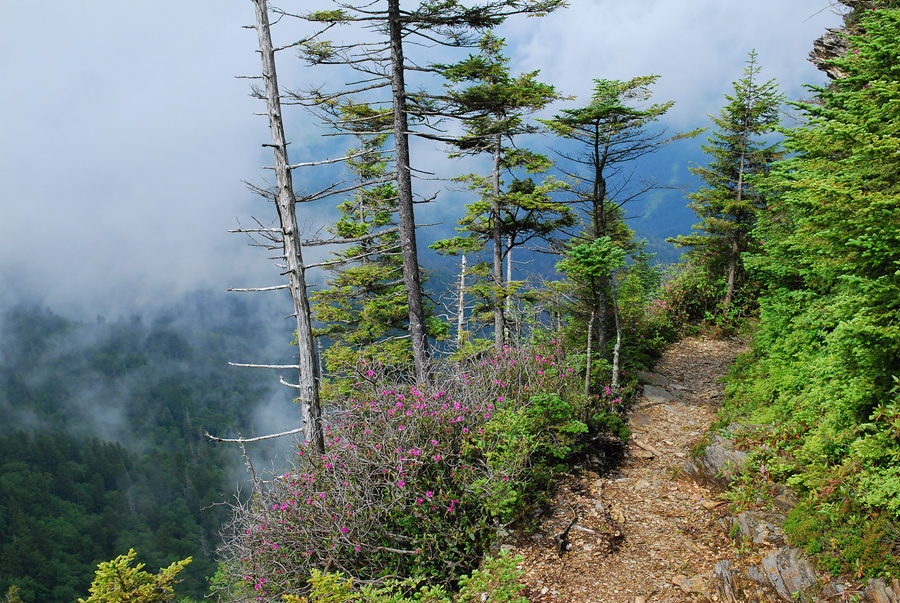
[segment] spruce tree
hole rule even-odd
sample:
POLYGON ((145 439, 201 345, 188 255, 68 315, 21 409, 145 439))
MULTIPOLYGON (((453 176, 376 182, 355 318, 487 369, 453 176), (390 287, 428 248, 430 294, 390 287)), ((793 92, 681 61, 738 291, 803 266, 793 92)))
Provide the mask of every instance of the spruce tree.
POLYGON ((516 145, 520 137, 538 132, 538 128, 523 119, 561 97, 554 87, 537 81, 538 71, 512 77, 508 67, 509 59, 501 54, 505 41, 489 32, 480 41, 480 53, 451 66, 436 66, 451 83, 445 99, 450 113, 461 117, 466 134, 450 143, 457 149, 453 156, 490 154, 493 168, 488 176, 473 174, 458 177, 458 181, 467 182, 479 199, 466 206, 467 213, 459 221, 459 231, 469 235, 439 242, 431 247, 443 252, 455 253, 478 252, 491 243, 492 301, 495 349, 499 354, 505 343, 506 322, 504 311, 510 293, 503 277, 503 261, 514 247, 523 245, 534 237, 550 237, 560 228, 574 224, 574 217, 568 206, 552 200, 552 193, 563 187, 561 182, 548 178, 537 185, 532 178, 516 178, 516 171, 543 173, 551 166, 547 157, 516 145), (512 182, 504 189, 501 177, 504 172, 512 174, 512 182))
POLYGON ((332 343, 324 355, 328 372, 335 376, 345 375, 362 359, 398 365, 409 361, 410 343, 404 335, 408 328, 408 312, 402 278, 402 261, 396 222, 397 191, 390 168, 390 161, 383 148, 388 136, 381 132, 392 120, 390 109, 376 109, 364 104, 345 103, 333 110, 357 137, 357 145, 349 150, 346 165, 355 178, 353 196, 339 205, 340 219, 328 230, 342 240, 353 241, 350 245, 334 253, 335 258, 324 263, 324 268, 333 275, 327 281, 329 288, 318 291, 311 296, 315 318, 326 325, 315 332, 317 336, 329 338, 332 343))
POLYGON ((726 309, 733 303, 736 289, 740 289, 744 279, 742 254, 755 247, 748 235, 755 226, 759 214, 767 205, 766 197, 753 183, 753 177, 767 173, 773 162, 783 156, 780 143, 766 141, 765 137, 775 131, 779 122, 779 109, 784 100, 773 80, 758 82, 759 69, 756 52, 751 52, 742 79, 734 83, 734 93, 726 96, 728 102, 718 117, 710 116, 716 126, 715 131, 702 148, 712 159, 706 167, 691 168, 691 172, 699 176, 706 184, 688 197, 693 201, 689 205, 701 220, 694 228, 700 233, 673 239, 677 246, 690 248, 703 257, 703 264, 721 272, 726 281, 723 305, 726 309))
MULTIPOLYGON (((659 150, 670 142, 700 134, 700 129, 667 137, 665 128, 650 129, 674 104, 674 100, 641 108, 651 97, 650 87, 659 76, 644 76, 625 81, 596 79, 591 101, 583 107, 565 110, 548 120, 540 120, 558 136, 576 143, 578 151, 556 151, 571 167, 563 167, 565 173, 583 184, 577 191, 576 203, 585 211, 588 225, 586 231, 571 242, 572 248, 608 237, 613 244, 628 251, 632 250, 632 232, 624 223, 624 205, 652 189, 663 188, 651 178, 634 180, 624 168, 628 164, 659 150)), ((596 331, 600 352, 605 353, 611 301, 609 295, 611 274, 594 272, 580 284, 582 303, 575 310, 576 316, 584 322, 596 315, 600 324, 596 331)))

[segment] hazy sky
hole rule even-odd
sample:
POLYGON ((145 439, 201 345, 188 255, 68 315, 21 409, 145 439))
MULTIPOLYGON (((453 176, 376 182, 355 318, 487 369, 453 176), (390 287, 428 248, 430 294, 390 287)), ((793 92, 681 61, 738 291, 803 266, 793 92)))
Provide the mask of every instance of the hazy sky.
MULTIPOLYGON (((248 96, 248 83, 233 76, 258 73, 255 31, 240 28, 250 23, 254 11, 250 0, 158 0, 147 2, 46 0, 42 2, 0 3, 0 65, 5 93, 0 96, 0 306, 21 300, 41 303, 70 318, 130 312, 168 302, 190 289, 275 284, 278 274, 262 253, 226 230, 254 215, 271 220, 270 208, 247 192, 241 180, 260 182, 270 155, 259 146, 269 138, 266 120, 252 114, 263 107, 248 96)), ((751 49, 757 49, 765 78, 776 77, 789 97, 803 96, 803 83, 822 83, 825 78, 806 61, 813 39, 840 20, 822 0, 573 0, 570 8, 543 19, 513 19, 499 32, 509 40, 513 71, 541 69, 542 78, 566 93, 587 97, 593 80, 660 74, 656 98, 678 101, 670 116, 674 127, 708 126, 707 113, 717 112, 751 49)), ((300 154, 315 154, 317 130, 300 114, 289 118, 289 134, 300 154)), ((289 87, 322 80, 318 72, 285 55, 279 64, 280 81, 289 87)), ((450 176, 455 167, 439 160, 437 150, 429 147, 430 163, 450 176)), ((314 223, 327 213, 323 208, 306 208, 300 219, 314 223)), ((282 9, 304 10, 314 3, 283 0, 282 9)), ((453 215, 447 194, 439 213, 453 215)))

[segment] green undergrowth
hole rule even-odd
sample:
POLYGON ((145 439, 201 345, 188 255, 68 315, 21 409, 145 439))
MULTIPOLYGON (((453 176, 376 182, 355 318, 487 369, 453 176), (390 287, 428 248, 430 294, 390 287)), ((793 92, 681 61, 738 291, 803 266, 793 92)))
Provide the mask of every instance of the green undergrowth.
POLYGON ((876 419, 888 402, 871 409, 848 403, 861 397, 862 391, 847 399, 835 394, 843 389, 832 382, 811 377, 797 378, 798 364, 780 364, 768 353, 760 353, 759 338, 753 351, 739 358, 728 378, 727 398, 714 429, 726 434, 725 426, 737 424, 751 427, 731 434, 737 446, 750 454, 741 471, 731 485, 728 494, 734 512, 757 508, 774 508, 773 501, 786 484, 799 496, 800 502, 788 515, 784 528, 791 543, 804 549, 833 575, 851 575, 859 578, 900 577, 900 519, 896 510, 900 491, 896 477, 897 440, 876 419), (825 388, 835 397, 823 400, 825 388))
POLYGON ((771 195, 753 236, 763 243, 759 251, 745 257, 745 265, 764 286, 759 297, 759 322, 750 353, 739 360, 731 374, 721 423, 770 426, 766 429, 736 435, 740 445, 752 452, 744 474, 731 489, 735 503, 766 505, 765 489, 769 482, 786 484, 795 490, 801 502, 790 514, 786 527, 790 541, 812 553, 830 572, 860 577, 900 577, 900 301, 900 212, 896 211, 900 182, 900 92, 900 10, 880 4, 856 12, 846 55, 831 62, 845 75, 828 88, 813 88, 816 102, 795 104, 806 124, 783 132, 789 156, 753 182, 771 195))
POLYGON ((526 603, 527 599, 520 594, 524 586, 519 581, 523 573, 516 565, 522 562, 522 557, 512 557, 502 550, 498 556, 485 558, 482 568, 459 578, 457 592, 451 593, 442 585, 432 586, 422 585, 421 581, 413 579, 390 579, 378 583, 359 586, 350 578, 340 573, 322 573, 314 569, 309 580, 310 594, 304 597, 288 594, 283 597, 284 603, 481 603, 488 600, 497 603, 526 603))

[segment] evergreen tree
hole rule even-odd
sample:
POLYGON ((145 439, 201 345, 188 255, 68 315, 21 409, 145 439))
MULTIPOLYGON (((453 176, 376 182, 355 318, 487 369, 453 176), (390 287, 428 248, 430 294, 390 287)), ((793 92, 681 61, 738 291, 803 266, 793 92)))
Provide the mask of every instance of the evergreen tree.
MULTIPOLYGON (((331 287, 312 294, 316 319, 327 324, 316 332, 317 336, 327 336, 333 344, 324 352, 328 372, 334 376, 346 375, 360 360, 379 361, 399 366, 409 362, 411 349, 408 333, 408 312, 403 280, 398 227, 394 217, 397 211, 397 189, 394 182, 395 176, 390 169, 390 158, 384 148, 388 135, 383 131, 393 121, 390 108, 374 109, 370 105, 347 102, 329 109, 335 123, 343 124, 342 129, 355 133, 358 145, 347 152, 347 166, 356 181, 348 187, 355 195, 338 206, 341 217, 329 231, 350 245, 332 254, 337 258, 323 263, 323 267, 334 275, 326 283, 331 287)), ((430 308, 425 306, 428 336, 439 338, 445 335, 446 327, 432 317, 430 308)))
POLYGON ((439 242, 431 247, 442 252, 457 253, 476 252, 491 244, 492 301, 495 349, 502 352, 505 341, 506 323, 504 309, 510 293, 503 277, 503 260, 513 249, 536 237, 550 237, 560 228, 574 224, 574 216, 567 206, 552 200, 551 194, 563 185, 550 177, 538 185, 530 178, 518 179, 514 174, 517 169, 530 173, 544 173, 551 164, 545 156, 520 147, 516 143, 520 136, 536 133, 538 129, 524 120, 524 116, 538 111, 560 97, 553 87, 536 81, 537 71, 513 77, 508 68, 509 59, 501 54, 505 41, 488 32, 480 41, 481 52, 451 66, 436 66, 452 84, 469 84, 461 88, 449 87, 447 98, 451 111, 463 119, 465 135, 451 143, 458 149, 452 156, 489 154, 493 157, 490 176, 470 174, 457 179, 469 184, 480 198, 466 207, 467 213, 459 222, 459 231, 470 235, 439 242), (504 191, 501 177, 503 171, 513 173, 513 180, 504 191))
POLYGON ((175 599, 174 586, 178 582, 175 578, 180 571, 192 561, 191 557, 174 563, 163 569, 156 575, 143 571, 144 564, 131 565, 137 555, 132 548, 126 555, 121 555, 112 561, 100 563, 96 572, 96 576, 91 586, 89 599, 78 599, 78 603, 166 603, 175 599))
POLYGON ((394 218, 397 202, 397 190, 389 169, 389 159, 382 151, 388 135, 380 132, 392 122, 390 109, 374 109, 368 105, 346 103, 339 107, 340 119, 356 135, 358 144, 347 152, 347 167, 355 175, 354 195, 338 206, 341 218, 328 230, 341 239, 355 242, 335 253, 336 259, 326 262, 324 268, 334 275, 327 282, 330 288, 314 293, 312 297, 316 319, 327 324, 316 332, 317 336, 327 336, 333 343, 325 353, 329 374, 343 375, 358 362, 358 351, 364 350, 365 357, 399 364, 408 360, 409 340, 397 337, 407 330, 408 315, 402 280, 402 261, 399 251, 399 236, 394 218))
MULTIPOLYGON (((667 137, 665 128, 653 131, 648 129, 674 105, 674 100, 641 108, 651 97, 650 87, 659 76, 643 76, 626 81, 612 80, 595 80, 594 92, 589 103, 583 107, 565 110, 548 120, 540 120, 557 135, 577 143, 578 151, 556 151, 559 155, 574 165, 565 173, 584 184, 577 192, 577 202, 587 214, 588 229, 571 244, 576 246, 609 237, 611 243, 631 252, 632 231, 625 226, 623 206, 649 190, 661 187, 651 179, 634 180, 624 171, 625 165, 657 151, 670 142, 700 134, 700 129, 667 137)), ((610 307, 610 274, 592 273, 588 279, 580 283, 582 303, 573 310, 581 321, 586 322, 595 315, 600 320, 596 332, 600 351, 605 354, 610 307)))
POLYGON ((409 144, 410 116, 422 118, 434 115, 427 102, 427 95, 409 92, 405 77, 407 71, 424 69, 413 65, 404 55, 411 40, 450 47, 474 46, 477 34, 500 24, 509 16, 517 14, 541 15, 565 5, 563 0, 491 0, 467 7, 454 0, 422 0, 413 10, 401 10, 399 0, 381 2, 366 2, 359 6, 336 1, 337 9, 306 13, 303 18, 314 23, 331 25, 358 23, 381 35, 372 42, 337 45, 316 36, 298 43, 302 55, 312 64, 346 65, 362 73, 363 79, 359 88, 328 94, 315 88, 295 97, 296 102, 314 105, 325 101, 383 88, 390 88, 393 121, 390 131, 393 135, 397 179, 399 231, 403 261, 403 275, 409 311, 409 328, 417 379, 423 383, 427 378, 426 366, 428 357, 426 314, 419 268, 415 226, 412 172, 409 144))
POLYGON ((732 304, 736 288, 740 290, 744 276, 742 254, 753 248, 753 241, 747 236, 756 224, 758 215, 767 205, 766 197, 753 184, 753 176, 766 174, 772 163, 784 155, 779 143, 766 143, 764 138, 778 127, 779 109, 784 99, 773 80, 762 83, 758 82, 759 69, 756 52, 750 52, 743 78, 734 83, 734 94, 725 96, 728 101, 718 117, 710 116, 717 128, 703 149, 712 159, 706 167, 691 168, 691 172, 701 177, 705 185, 689 196, 692 202, 689 206, 701 220, 694 228, 702 233, 673 239, 677 246, 690 248, 704 257, 703 264, 722 271, 727 280, 723 304, 726 309, 732 304))

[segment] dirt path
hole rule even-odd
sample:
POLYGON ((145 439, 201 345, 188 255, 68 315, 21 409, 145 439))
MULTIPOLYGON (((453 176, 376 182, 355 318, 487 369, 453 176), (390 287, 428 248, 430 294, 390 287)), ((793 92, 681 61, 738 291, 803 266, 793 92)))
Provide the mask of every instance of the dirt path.
POLYGON ((715 418, 715 409, 723 397, 723 386, 718 382, 744 346, 736 340, 718 341, 704 338, 684 340, 670 347, 655 368, 654 378, 663 377, 664 391, 651 389, 634 407, 631 417, 632 440, 627 446, 625 459, 613 473, 601 476, 587 469, 564 480, 552 504, 553 515, 545 518, 538 531, 530 535, 520 535, 514 544, 503 547, 523 556, 528 599, 541 602, 624 602, 631 603, 692 601, 699 595, 700 583, 689 578, 710 571, 717 560, 732 558, 731 546, 721 533, 720 522, 726 506, 705 489, 677 476, 692 448, 715 418), (569 532, 568 552, 559 557, 557 537, 571 521, 574 509, 579 518, 569 532))

